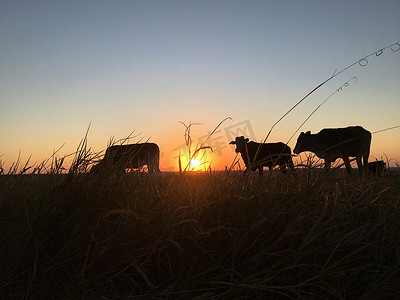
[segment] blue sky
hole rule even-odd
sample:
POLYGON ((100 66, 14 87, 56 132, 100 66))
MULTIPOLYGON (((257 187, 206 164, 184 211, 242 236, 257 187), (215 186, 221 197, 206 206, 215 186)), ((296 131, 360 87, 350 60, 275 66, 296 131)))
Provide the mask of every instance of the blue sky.
MULTIPOLYGON (((166 169, 175 166, 172 160, 174 150, 183 142, 184 127, 179 122, 199 122, 203 125, 194 126, 193 137, 205 135, 227 116, 233 117, 220 128, 248 120, 258 141, 263 139, 273 123, 314 87, 338 70, 377 50, 400 41, 400 1, 387 1, 2 1, 0 12, 0 115, 1 161, 8 163, 15 161, 20 150, 23 158, 32 154, 33 161, 39 162, 51 155, 53 150, 66 143, 59 155, 75 151, 90 122, 89 145, 97 151, 104 149, 111 136, 117 139, 125 137, 134 130, 140 138, 158 143, 163 150, 162 165, 166 169)), ((378 57, 372 57, 366 67, 355 66, 335 78, 305 101, 274 129, 271 141, 286 141, 313 109, 350 78, 356 76, 359 81, 333 96, 304 126, 304 130, 318 131, 323 128, 361 125, 372 131, 399 125, 400 99, 400 53, 388 50, 378 57)), ((373 140, 372 152, 375 157, 385 154, 394 159, 400 160, 400 129, 378 134, 373 140)), ((222 168, 235 154, 227 145, 223 154, 214 158, 215 164, 222 168)), ((294 148, 295 139, 289 145, 294 148)), ((223 143, 229 142, 224 135, 223 143)))

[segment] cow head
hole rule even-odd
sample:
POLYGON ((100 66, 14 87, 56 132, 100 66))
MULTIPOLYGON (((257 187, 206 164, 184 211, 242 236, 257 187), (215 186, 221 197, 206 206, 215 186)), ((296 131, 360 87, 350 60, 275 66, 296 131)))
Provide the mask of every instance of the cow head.
POLYGON ((308 143, 307 141, 311 135, 311 132, 309 131, 305 132, 307 133, 301 132, 297 140, 297 142, 293 150, 294 153, 297 154, 301 153, 302 152, 307 150, 306 147, 306 146, 308 143))
POLYGON ((246 153, 246 145, 249 141, 249 139, 248 138, 244 138, 244 136, 239 136, 241 137, 236 137, 235 141, 232 141, 228 144, 236 145, 235 153, 246 153))

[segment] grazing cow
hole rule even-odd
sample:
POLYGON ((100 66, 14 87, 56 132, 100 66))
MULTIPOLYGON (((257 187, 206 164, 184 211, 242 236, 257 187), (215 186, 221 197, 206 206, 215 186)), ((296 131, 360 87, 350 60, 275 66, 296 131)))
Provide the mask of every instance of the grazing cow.
POLYGON ((318 134, 313 134, 309 131, 305 133, 303 131, 299 136, 294 151, 295 155, 305 151, 310 151, 315 153, 320 158, 324 159, 326 171, 330 168, 332 162, 339 158, 343 159, 347 171, 351 175, 351 167, 349 157, 355 157, 357 162, 358 168, 361 175, 364 173, 363 168, 367 173, 368 159, 370 151, 371 137, 371 133, 360 126, 354 126, 350 127, 333 129, 322 129, 318 134))
POLYGON ((375 160, 377 161, 369 162, 368 165, 368 170, 371 174, 376 175, 382 175, 386 170, 386 164, 384 161, 380 160, 375 160))
POLYGON ((270 171, 274 166, 279 165, 281 170, 285 173, 286 171, 286 166, 287 166, 294 171, 294 165, 292 159, 291 152, 291 148, 285 144, 281 142, 275 143, 258 143, 251 141, 250 143, 248 138, 240 137, 236 137, 235 141, 230 142, 230 144, 236 145, 235 153, 240 153, 244 162, 246 166, 245 173, 252 171, 259 170, 259 175, 263 175, 263 167, 265 166, 269 168, 270 171))
POLYGON ((101 170, 108 168, 112 168, 113 170, 122 171, 126 169, 137 169, 147 165, 149 172, 160 172, 159 167, 159 148, 157 144, 153 143, 137 143, 139 144, 121 145, 115 145, 108 148, 107 149, 103 159, 96 165, 92 167, 90 173, 97 173, 101 170))

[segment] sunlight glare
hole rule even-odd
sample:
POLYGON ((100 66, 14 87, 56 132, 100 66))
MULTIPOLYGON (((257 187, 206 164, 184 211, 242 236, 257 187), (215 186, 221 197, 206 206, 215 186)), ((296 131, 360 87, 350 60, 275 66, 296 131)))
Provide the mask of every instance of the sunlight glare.
MULTIPOLYGON (((182 162, 182 169, 184 169, 191 172, 203 171, 207 169, 210 163, 207 158, 207 154, 205 153, 197 153, 197 155, 195 154, 190 160, 188 154, 181 156, 182 162)), ((190 152, 194 154, 194 151, 190 152)))
POLYGON ((203 167, 203 163, 199 158, 195 158, 190 161, 190 169, 197 170, 201 169, 202 165, 203 167))

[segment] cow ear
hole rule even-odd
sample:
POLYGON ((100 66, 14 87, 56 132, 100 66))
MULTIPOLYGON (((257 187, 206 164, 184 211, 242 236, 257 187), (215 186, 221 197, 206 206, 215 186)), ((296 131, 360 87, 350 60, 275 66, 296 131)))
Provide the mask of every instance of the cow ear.
POLYGON ((233 145, 237 143, 235 141, 230 141, 232 142, 228 143, 233 145))
POLYGON ((246 144, 249 140, 247 137, 245 140, 246 144))
POLYGON ((311 131, 307 131, 305 134, 308 136, 311 135, 311 131))

